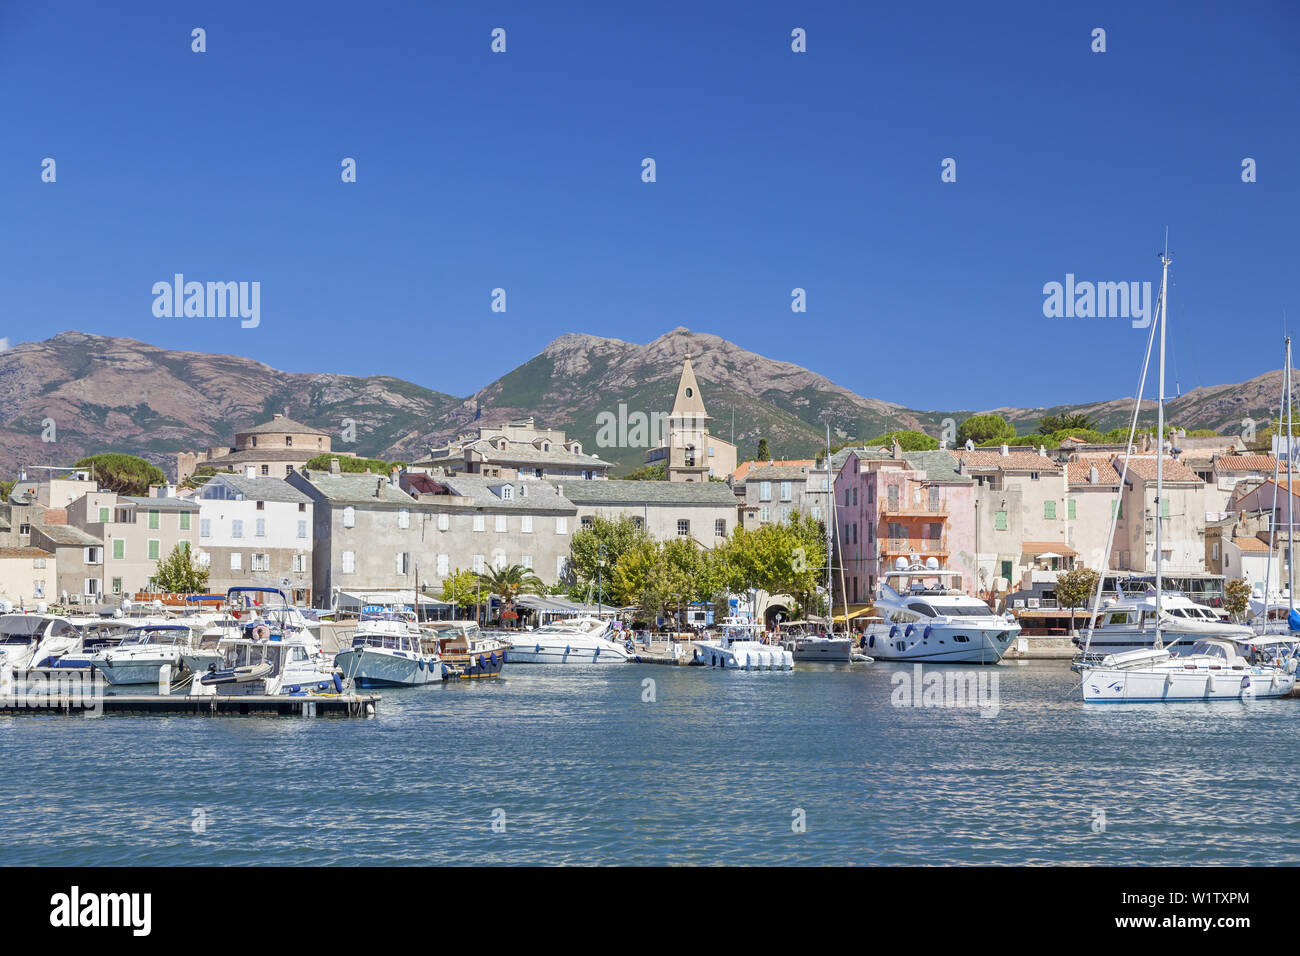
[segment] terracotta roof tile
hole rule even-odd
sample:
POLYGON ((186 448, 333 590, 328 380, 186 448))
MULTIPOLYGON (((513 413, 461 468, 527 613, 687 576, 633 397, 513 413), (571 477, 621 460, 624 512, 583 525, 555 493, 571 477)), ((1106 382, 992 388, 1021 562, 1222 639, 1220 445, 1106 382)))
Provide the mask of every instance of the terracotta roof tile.
POLYGON ((973 450, 955 449, 951 452, 964 461, 967 467, 979 469, 998 468, 1011 471, 1042 471, 1058 473, 1062 470, 1060 464, 1036 452, 1012 451, 1004 456, 996 449, 977 449, 973 450))

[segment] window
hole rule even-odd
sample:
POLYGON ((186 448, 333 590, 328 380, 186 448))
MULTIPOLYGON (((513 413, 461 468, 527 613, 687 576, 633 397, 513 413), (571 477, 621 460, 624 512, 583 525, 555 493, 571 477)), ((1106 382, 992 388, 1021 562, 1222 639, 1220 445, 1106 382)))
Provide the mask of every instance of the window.
POLYGON ((201 551, 198 554, 198 563, 200 567, 211 567, 211 555, 209 552, 201 551))
POLYGON ((122 593, 123 581, 122 577, 116 577, 111 580, 112 593, 119 595, 122 593))
POLYGON ((513 499, 513 488, 510 486, 503 486, 501 490, 501 496, 502 500, 508 501, 513 499))
POLYGON ((759 514, 760 522, 765 523, 769 522, 771 518, 771 510, 769 505, 762 505, 759 510, 759 514))
POLYGON ((1036 481, 1040 479, 1040 472, 1030 472, 1030 479, 1036 481))
POLYGON ((306 511, 306 502, 300 502, 297 507, 298 511, 302 513, 306 511))
POLYGON ((556 517, 556 534, 568 534, 567 518, 565 517, 556 517))
POLYGON ((148 539, 147 546, 147 556, 148 560, 158 560, 160 556, 160 539, 148 539))
POLYGON ((483 573, 485 566, 484 556, 481 554, 474 554, 472 562, 472 569, 474 573, 479 574, 483 573))
POLYGON ((343 527, 347 528, 351 528, 355 526, 355 508, 352 506, 346 506, 343 510, 343 527))
POLYGON ((721 538, 726 537, 727 532, 726 527, 726 518, 720 518, 715 520, 715 536, 721 538))
POLYGON ((781 519, 782 523, 788 522, 792 511, 792 506, 781 506, 781 519))
POLYGON ((1007 530, 1007 512, 1003 510, 995 511, 994 519, 995 517, 995 530, 999 531, 1003 531, 1007 530))
POLYGON ((500 571, 506 567, 507 561, 504 551, 497 550, 494 553, 492 561, 493 568, 500 571))
POLYGON ((260 511, 265 510, 265 501, 259 500, 255 504, 255 508, 260 511))
POLYGON ((521 555, 521 565, 525 568, 531 570, 533 567, 533 560, 532 556, 528 554, 521 555))
POLYGON ((156 510, 148 510, 147 515, 148 522, 147 526, 149 530, 157 530, 160 526, 160 512, 156 510))
POLYGON ((286 477, 294 472, 294 466, 291 464, 286 464, 285 468, 286 477))
POLYGON ((792 501, 792 484, 788 481, 782 481, 781 486, 780 493, 782 501, 792 501))
POLYGON ((105 523, 109 522, 110 508, 102 506, 98 508, 98 523, 105 523))
POLYGON ((692 444, 688 444, 685 449, 684 462, 684 467, 695 467, 695 446, 692 444))
POLYGON ((760 483, 759 501, 771 501, 771 482, 765 481, 760 483))
POLYGON ((533 530, 533 516, 529 515, 523 515, 521 518, 521 533, 531 533, 533 530))
POLYGON ((632 516, 632 523, 635 528, 643 530, 644 528, 644 516, 632 516))
POLYGON ((436 573, 441 577, 446 577, 449 573, 449 555, 445 553, 438 553, 436 560, 436 573))
POLYGON ((1122 520, 1124 516, 1123 509, 1123 505, 1122 501, 1117 502, 1112 500, 1112 517, 1115 517, 1118 509, 1118 519, 1122 520))
POLYGON ((307 536, 307 524, 306 520, 299 520, 297 523, 297 537, 304 540, 307 536))
POLYGON ((84 593, 89 596, 93 596, 99 594, 100 583, 98 579, 92 579, 85 579, 84 584, 84 593))
POLYGON ((497 515, 495 518, 495 531, 498 533, 503 533, 507 531, 507 517, 504 515, 497 515))
POLYGON ((592 527, 594 522, 592 516, 583 516, 580 520, 581 527, 585 529, 592 527))
POLYGON ((292 435, 286 435, 286 447, 292 447, 293 443, 292 435))
POLYGON ((395 554, 394 571, 396 575, 406 575, 410 573, 410 566, 409 553, 402 552, 395 554))
POLYGON ((811 517, 815 520, 821 520, 821 507, 818 505, 812 505, 811 508, 811 517))
POLYGON ((255 535, 258 537, 266 537, 266 522, 264 518, 257 518, 255 524, 255 535))
POLYGON ((177 542, 176 547, 180 549, 182 553, 189 554, 190 542, 187 540, 181 540, 177 542))
POLYGON ((269 465, 263 464, 261 467, 261 474, 264 476, 269 476, 269 465))
POLYGON ((347 574, 355 573, 355 553, 352 551, 343 551, 341 555, 341 561, 342 573, 347 574))
POLYGON ((677 524, 677 536, 690 536, 690 523, 688 519, 678 519, 677 524))
POLYGON ((231 538, 242 538, 243 534, 243 523, 242 519, 232 519, 232 523, 231 538))
POLYGON ((292 567, 293 572, 298 573, 307 571, 307 554, 302 552, 294 553, 292 567))
POLYGON ((410 527, 410 514, 409 509, 398 509, 397 518, 397 525, 399 529, 406 529, 410 527))
POLYGON ((485 525, 484 516, 481 514, 477 514, 473 516, 473 532, 481 532, 485 530, 485 525))
POLYGON ((1077 516, 1076 499, 1072 498, 1067 498, 1067 518, 1070 520, 1075 520, 1077 516))
POLYGON ((211 538, 211 519, 200 519, 200 538, 211 538))
POLYGON ((114 560, 124 560, 125 556, 124 539, 117 539, 113 541, 113 556, 114 560))
POLYGON ((230 552, 230 570, 234 571, 238 571, 242 570, 242 552, 230 552))
MULTIPOLYGON (((85 548, 84 563, 93 565, 102 563, 102 548, 92 546, 85 548)), ((39 566, 43 567, 44 563, 43 558, 39 566)))
POLYGON ((269 555, 265 553, 253 553, 251 556, 251 571, 265 571, 269 570, 269 555))
POLYGON ((1053 500, 1046 500, 1044 503, 1044 519, 1056 519, 1056 502, 1053 500))

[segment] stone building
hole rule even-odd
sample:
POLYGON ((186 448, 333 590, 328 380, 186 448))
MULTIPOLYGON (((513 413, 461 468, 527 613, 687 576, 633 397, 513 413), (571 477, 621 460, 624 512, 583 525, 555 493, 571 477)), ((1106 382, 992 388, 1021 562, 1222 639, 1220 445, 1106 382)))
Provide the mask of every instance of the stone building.
POLYGON ((353 456, 351 452, 333 452, 329 434, 276 413, 270 420, 236 432, 234 446, 212 447, 202 452, 182 452, 177 455, 177 483, 184 482, 200 466, 209 466, 218 470, 246 474, 248 467, 259 477, 283 477, 305 466, 310 459, 326 453, 353 456))
POLYGON ((512 480, 518 479, 590 480, 606 478, 613 465, 595 455, 584 454, 581 441, 567 438, 562 430, 536 428, 532 417, 517 422, 481 427, 474 433, 467 433, 444 446, 431 449, 428 455, 412 463, 412 468, 425 470, 442 469, 445 473, 478 475, 486 478, 512 480))

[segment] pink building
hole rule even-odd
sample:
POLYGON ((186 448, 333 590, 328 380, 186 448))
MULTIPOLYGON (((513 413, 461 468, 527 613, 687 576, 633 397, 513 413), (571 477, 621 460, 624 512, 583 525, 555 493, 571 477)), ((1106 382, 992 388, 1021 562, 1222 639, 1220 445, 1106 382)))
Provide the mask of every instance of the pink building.
MULTIPOLYGON (((843 568, 843 593, 836 597, 854 604, 870 602, 884 575, 900 557, 908 560, 935 557, 942 567, 961 572, 960 588, 972 594, 975 578, 974 514, 974 484, 971 478, 959 473, 957 459, 947 451, 903 452, 896 445, 891 454, 878 456, 864 450, 851 452, 835 478, 836 564, 843 568)), ((838 593, 841 587, 838 576, 834 584, 838 593)))

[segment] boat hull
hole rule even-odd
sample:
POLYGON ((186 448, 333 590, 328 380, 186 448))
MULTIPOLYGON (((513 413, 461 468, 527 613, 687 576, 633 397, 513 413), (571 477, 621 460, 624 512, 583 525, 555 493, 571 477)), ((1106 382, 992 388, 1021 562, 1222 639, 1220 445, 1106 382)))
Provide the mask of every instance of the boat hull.
POLYGON ((852 642, 846 638, 833 640, 808 642, 796 642, 791 651, 794 661, 801 662, 849 663, 852 659, 853 649, 852 642))
POLYGON ((1085 703, 1133 703, 1187 701, 1224 701, 1272 698, 1290 696, 1295 683, 1295 675, 1280 670, 1253 668, 1248 670, 1192 668, 1149 668, 1135 669, 1097 667, 1082 669, 1082 686, 1085 703))
POLYGON ((625 649, 608 642, 595 646, 577 646, 557 643, 516 641, 512 645, 509 656, 512 664, 618 664, 627 663, 631 656, 625 649))
MULTIPOLYGON (((506 661, 506 651, 500 650, 491 652, 481 652, 470 655, 462 654, 445 654, 442 661, 442 680, 455 680, 491 677, 499 676, 506 661)), ((513 649, 510 653, 510 661, 514 660, 513 649)))
POLYGON ((723 669, 748 670, 792 670, 794 663, 792 652, 778 645, 767 645, 748 641, 734 642, 728 646, 706 641, 696 643, 696 659, 707 666, 723 669))
POLYGON ((94 669, 100 672, 111 685, 137 685, 158 683, 163 667, 171 665, 173 679, 180 674, 181 662, 178 654, 167 657, 152 656, 148 657, 114 657, 111 661, 107 659, 92 661, 94 669))
POLYGON ((978 664, 997 664, 1020 633, 1019 626, 1000 627, 996 629, 977 627, 934 626, 921 629, 910 629, 892 625, 887 628, 873 628, 868 630, 864 639, 864 652, 876 660, 891 661, 978 664))
POLYGON ((417 657, 367 646, 350 648, 336 655, 335 663, 345 676, 351 678, 357 686, 413 686, 436 682, 442 679, 441 661, 437 658, 417 657))

